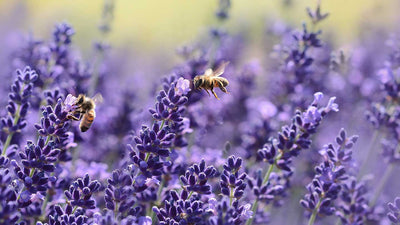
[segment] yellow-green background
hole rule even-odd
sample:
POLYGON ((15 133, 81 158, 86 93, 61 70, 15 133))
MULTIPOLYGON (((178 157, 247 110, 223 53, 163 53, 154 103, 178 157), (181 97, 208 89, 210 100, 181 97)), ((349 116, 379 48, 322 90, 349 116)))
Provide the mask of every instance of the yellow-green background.
MULTIPOLYGON (((214 14, 219 0, 115 0, 115 16, 112 26, 112 33, 106 38, 115 46, 132 46, 137 50, 150 52, 165 51, 171 51, 180 45, 195 40, 196 36, 207 31, 207 27, 216 23, 214 14)), ((37 37, 48 37, 51 32, 53 25, 57 22, 67 21, 73 25, 76 31, 75 41, 79 47, 87 50, 92 41, 100 37, 97 28, 101 15, 103 0, 0 0, 0 19, 10 24, 15 23, 18 29, 25 32, 32 31, 37 37)), ((399 22, 397 14, 400 4, 399 0, 322 0, 322 10, 330 12, 330 18, 319 27, 330 33, 334 33, 334 38, 339 45, 346 45, 355 39, 361 28, 360 24, 374 25, 388 28, 392 28, 399 22)), ((277 18, 290 23, 294 26, 300 27, 302 22, 307 21, 305 10, 307 6, 315 7, 317 0, 292 0, 292 6, 288 7, 283 4, 284 0, 232 0, 231 19, 223 25, 229 30, 233 32, 244 27, 248 28, 248 37, 254 40, 256 44, 265 30, 266 19, 277 18)))

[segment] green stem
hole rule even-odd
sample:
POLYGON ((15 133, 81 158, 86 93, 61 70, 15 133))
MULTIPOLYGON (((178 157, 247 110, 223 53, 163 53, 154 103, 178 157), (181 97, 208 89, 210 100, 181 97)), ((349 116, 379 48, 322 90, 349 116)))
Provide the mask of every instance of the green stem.
POLYGON ((45 199, 42 205, 42 212, 45 212, 46 207, 49 199, 48 200, 48 195, 46 195, 45 199))
POLYGON ((151 209, 150 216, 152 222, 150 223, 153 224, 157 224, 155 223, 156 221, 156 215, 153 210, 154 209, 151 209))
POLYGON ((361 178, 361 176, 365 174, 368 164, 369 165, 368 161, 369 162, 372 155, 373 149, 375 148, 377 140, 378 140, 379 132, 379 130, 375 130, 373 134, 373 136, 370 142, 369 147, 366 153, 366 156, 364 160, 361 165, 359 173, 359 178, 361 178))
POLYGON ((14 134, 14 132, 10 132, 8 135, 8 136, 2 150, 2 155, 4 156, 6 154, 6 150, 10 144, 12 138, 14 134))
POLYGON ((32 178, 36 169, 31 169, 29 176, 32 178))
MULTIPOLYGON (((135 175, 134 174, 134 178, 135 178, 141 174, 140 170, 139 169, 138 167, 137 170, 137 171, 135 175)), ((150 156, 150 153, 146 153, 145 161, 147 162, 150 156)), ((136 179, 134 179, 132 183, 133 186, 136 182, 136 179)))
MULTIPOLYGON (((246 223, 246 225, 251 225, 253 222, 254 218, 255 218, 258 206, 258 200, 257 198, 253 205, 251 211, 252 209, 253 214, 252 218, 249 219, 246 223)), ((268 181, 271 174, 274 168, 274 164, 271 164, 269 167, 267 172, 265 176, 264 175, 263 184, 264 186, 268 181)), ((279 156, 278 158, 280 158, 279 156)))
POLYGON ((376 190, 370 203, 370 206, 373 207, 376 203, 376 202, 381 194, 392 172, 394 168, 394 164, 389 164, 389 165, 386 169, 383 176, 382 177, 378 184, 378 186, 376 190))
MULTIPOLYGON (((163 188, 165 184, 165 179, 162 179, 162 180, 158 189, 157 194, 157 196, 158 198, 161 194, 163 188)), ((150 210, 150 216, 152 220, 153 223, 153 225, 156 219, 156 216, 153 210, 151 209, 150 208, 151 212, 150 210)))
POLYGON ((192 190, 189 194, 187 199, 191 199, 190 198, 194 192, 192 190))
POLYGON ((246 223, 246 225, 251 225, 256 215, 258 204, 258 198, 257 198, 253 205, 251 209, 253 213, 253 215, 246 223))
MULTIPOLYGON (((6 153, 6 151, 10 144, 13 136, 15 132, 16 131, 13 131, 8 134, 8 135, 5 143, 2 150, 2 155, 4 156, 6 153)), ((22 105, 18 104, 14 119, 13 124, 13 126, 17 125, 19 118, 20 120, 20 114, 21 106, 22 105)), ((25 86, 25 83, 24 83, 21 88, 20 94, 22 94, 25 86)))
POLYGON ((17 198, 17 202, 20 198, 21 196, 21 193, 25 191, 25 186, 21 191, 17 198))
POLYGON ((165 123, 165 119, 164 121, 163 119, 159 129, 160 131, 162 129, 165 123))
POLYGON ((117 217, 118 211, 118 202, 116 202, 114 212, 114 219, 118 218, 117 217))
POLYGON ((45 143, 46 146, 49 142, 51 138, 51 136, 47 136, 45 143))
MULTIPOLYGON (((22 192, 24 192, 26 189, 25 185, 19 194, 17 198, 17 200, 19 200, 21 196, 22 192)), ((34 173, 36 169, 31 169, 29 176, 29 177, 33 177, 34 173)))
POLYGON ((230 206, 232 206, 232 204, 234 196, 232 195, 234 195, 233 190, 234 192, 234 188, 231 187, 230 190, 230 197, 229 195, 230 202, 230 206))
POLYGON ((274 167, 274 164, 271 164, 269 167, 269 168, 263 180, 263 185, 267 183, 272 172, 274 167))
POLYGON ((157 196, 158 198, 161 194, 163 188, 165 184, 165 179, 162 179, 161 183, 160 184, 159 188, 157 192, 157 196))
POLYGON ((150 156, 150 153, 146 153, 145 161, 147 162, 150 156))
POLYGON ((308 225, 313 225, 315 221, 316 217, 317 214, 322 201, 321 202, 322 198, 320 198, 309 220, 308 225))
POLYGON ((76 206, 75 206, 72 211, 72 214, 74 214, 78 207, 76 206))

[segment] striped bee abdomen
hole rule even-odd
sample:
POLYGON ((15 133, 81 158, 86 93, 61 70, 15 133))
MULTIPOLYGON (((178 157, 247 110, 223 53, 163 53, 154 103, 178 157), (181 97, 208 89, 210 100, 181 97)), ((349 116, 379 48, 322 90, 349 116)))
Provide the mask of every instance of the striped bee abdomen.
POLYGON ((94 120, 95 116, 95 112, 93 108, 86 113, 84 114, 79 126, 82 133, 88 130, 92 124, 94 120))

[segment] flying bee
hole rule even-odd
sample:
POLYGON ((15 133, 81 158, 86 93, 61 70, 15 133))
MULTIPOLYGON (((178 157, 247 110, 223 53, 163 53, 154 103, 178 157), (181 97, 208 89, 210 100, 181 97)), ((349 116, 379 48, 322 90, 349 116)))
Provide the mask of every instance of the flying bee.
POLYGON ((209 90, 212 92, 216 99, 220 100, 219 99, 217 95, 212 88, 217 87, 225 93, 228 93, 225 87, 228 86, 229 83, 227 79, 219 76, 224 73, 225 67, 230 63, 228 62, 223 62, 214 72, 211 68, 207 69, 203 75, 197 75, 193 80, 193 84, 195 89, 199 90, 204 89, 207 93, 209 95, 211 94, 207 91, 209 90))
POLYGON ((95 110, 96 104, 101 103, 103 99, 101 95, 102 94, 97 94, 92 98, 90 98, 84 95, 85 94, 80 94, 76 99, 76 101, 74 105, 78 108, 71 114, 75 114, 79 113, 79 118, 75 117, 76 116, 70 115, 69 118, 70 118, 77 121, 81 121, 79 127, 81 131, 82 132, 86 132, 91 126, 96 116, 96 114, 95 110))

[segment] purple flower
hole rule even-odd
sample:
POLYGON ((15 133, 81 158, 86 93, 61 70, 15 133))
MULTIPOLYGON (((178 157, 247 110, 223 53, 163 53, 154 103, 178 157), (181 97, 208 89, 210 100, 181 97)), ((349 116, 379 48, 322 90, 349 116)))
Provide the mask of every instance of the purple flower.
POLYGON ((151 129, 146 126, 142 126, 142 130, 140 132, 140 136, 134 136, 134 140, 136 143, 136 147, 140 152, 145 153, 151 153, 164 157, 168 157, 170 152, 167 148, 171 146, 171 141, 174 139, 175 135, 174 133, 168 133, 169 129, 166 127, 160 129, 160 125, 155 122, 151 129))
POLYGON ((327 105, 324 111, 324 112, 328 113, 326 112, 332 111, 337 112, 339 111, 338 104, 337 105, 334 101, 336 100, 336 97, 331 97, 329 100, 327 105))
POLYGON ((328 150, 324 149, 323 152, 325 157, 323 162, 314 169, 316 173, 311 183, 307 185, 308 194, 300 201, 301 205, 312 213, 309 221, 314 221, 317 215, 324 215, 328 216, 333 214, 337 210, 334 205, 334 204, 342 190, 342 185, 348 178, 346 167, 351 159, 351 149, 357 140, 357 136, 347 137, 346 132, 342 129, 336 139, 337 148, 332 145, 334 144, 329 144, 328 150))
MULTIPOLYGON (((321 98, 321 93, 316 93, 314 102, 308 107, 306 112, 297 111, 295 116, 293 117, 291 125, 282 127, 282 131, 278 133, 278 138, 273 140, 269 143, 265 143, 264 148, 258 151, 258 156, 271 164, 275 164, 279 168, 286 171, 291 171, 289 165, 291 162, 291 158, 298 155, 302 149, 307 149, 311 144, 310 135, 316 132, 317 127, 319 126, 322 120, 332 108, 338 108, 335 106, 330 108, 326 107, 322 107, 318 108, 318 103, 321 98)), ((330 104, 334 106, 334 103, 330 104)))
POLYGON ((314 25, 320 22, 325 19, 329 16, 329 13, 323 13, 322 15, 320 7, 320 2, 319 2, 314 12, 311 8, 307 7, 307 12, 309 17, 311 18, 312 22, 314 25))
POLYGON ((387 204, 389 211, 389 213, 387 213, 387 217, 389 218, 392 223, 396 224, 400 224, 400 198, 398 197, 396 197, 394 201, 394 203, 390 202, 387 204))
POLYGON ((189 194, 186 190, 182 190, 181 194, 178 194, 175 190, 171 191, 169 196, 170 200, 165 200, 165 208, 159 208, 155 206, 152 209, 155 213, 158 219, 160 225, 177 224, 197 224, 202 225, 206 224, 204 218, 202 218, 204 213, 203 202, 194 198, 190 198, 189 194))
POLYGON ((157 101, 155 105, 155 109, 149 109, 149 111, 152 115, 154 119, 159 120, 164 120, 171 121, 175 123, 182 121, 182 114, 184 111, 183 105, 188 101, 187 97, 182 95, 183 93, 178 94, 175 90, 176 86, 175 77, 171 77, 170 79, 166 79, 164 83, 164 90, 160 91, 157 97, 157 101))
POLYGON ((247 204, 243 206, 243 210, 240 215, 240 219, 243 221, 245 221, 249 219, 253 216, 253 213, 251 209, 251 204, 247 204))
POLYGON ((192 133, 193 131, 192 127, 191 129, 190 126, 190 119, 185 117, 182 120, 182 126, 183 124, 182 128, 183 126, 182 134, 192 133))
POLYGON ((228 12, 231 6, 231 1, 229 0, 219 0, 218 9, 216 13, 215 14, 218 19, 222 21, 222 20, 226 20, 228 17, 228 12))
POLYGON ((152 219, 150 217, 146 216, 147 217, 141 216, 143 217, 139 217, 139 221, 138 224, 141 225, 152 225, 152 219))
POLYGON ((314 100, 312 104, 312 105, 317 104, 322 100, 323 96, 324 96, 322 92, 318 92, 314 94, 314 100))
POLYGON ((105 191, 105 200, 107 209, 119 214, 118 218, 122 220, 131 216, 136 216, 136 213, 140 211, 140 207, 137 206, 135 207, 136 200, 134 196, 136 191, 132 184, 133 179, 131 175, 128 170, 115 170, 112 174, 111 178, 108 179, 108 183, 107 187, 105 191))
POLYGON ((72 112, 76 110, 77 106, 76 103, 76 99, 78 99, 74 96, 70 94, 68 94, 64 101, 64 103, 63 110, 68 112, 72 112))
POLYGON ((60 43, 67 44, 71 43, 71 36, 75 34, 75 32, 73 28, 68 24, 66 23, 61 23, 57 25, 56 25, 55 29, 53 32, 54 41, 57 43, 60 43))
POLYGON ((195 164, 188 168, 188 169, 185 173, 185 175, 180 176, 180 179, 184 186, 184 189, 190 192, 196 192, 199 194, 211 194, 211 185, 207 183, 208 180, 215 176, 216 172, 216 169, 212 166, 207 166, 206 168, 206 164, 204 160, 202 160, 199 164, 195 164))
POLYGON ((385 84, 389 82, 394 79, 393 74, 390 68, 383 68, 385 69, 380 69, 377 73, 377 75, 382 83, 385 84))
POLYGON ((233 197, 238 200, 243 196, 245 188, 246 188, 246 180, 247 174, 245 173, 239 173, 239 169, 241 168, 243 160, 241 158, 237 158, 234 156, 230 156, 227 161, 227 163, 223 165, 224 170, 221 176, 220 187, 221 185, 221 193, 226 196, 232 199, 233 197))
POLYGON ((100 183, 96 180, 91 181, 89 176, 90 175, 86 174, 83 179, 79 178, 75 181, 73 183, 69 188, 69 189, 64 192, 65 195, 70 202, 71 206, 76 207, 80 207, 86 209, 95 209, 96 205, 96 203, 94 199, 92 199, 92 195, 96 192, 98 192, 100 187, 100 183))
MULTIPOLYGON (((9 95, 9 99, 7 107, 6 107, 8 115, 1 118, 1 127, 3 131, 8 134, 7 140, 3 147, 2 151, 2 155, 6 155, 9 145, 15 143, 11 140, 16 132, 20 132, 27 124, 25 117, 27 116, 30 105, 29 101, 31 96, 33 92, 33 83, 39 78, 35 71, 30 69, 30 67, 26 67, 23 71, 17 70, 16 72, 18 76, 11 87, 11 92, 9 95)), ((7 153, 10 157, 16 153, 12 151, 7 153)))
POLYGON ((350 177, 350 179, 346 181, 342 184, 342 190, 340 194, 340 198, 341 202, 338 203, 338 208, 336 214, 341 220, 343 224, 349 224, 362 225, 367 218, 369 217, 371 210, 368 204, 368 199, 366 195, 368 190, 364 182, 357 182, 355 177, 350 177))
MULTIPOLYGON (((51 211, 50 210, 48 221, 49 221, 49 225, 58 224, 70 224, 85 225, 88 220, 88 218, 82 211, 78 210, 75 211, 71 205, 67 204, 63 210, 61 206, 55 205, 51 211)), ((39 225, 43 223, 39 222, 39 225)))
POLYGON ((319 112, 318 108, 317 108, 313 106, 309 106, 311 107, 307 108, 307 111, 303 113, 304 122, 307 123, 313 123, 315 121, 320 121, 322 117, 320 112, 319 112))
POLYGON ((15 223, 20 217, 18 211, 17 194, 13 187, 7 184, 11 184, 13 177, 8 168, 0 168, 0 184, 1 182, 2 186, 0 189, 0 205, 2 208, 2 212, 0 215, 0 221, 3 221, 6 225, 7 223, 11 224, 15 223))
POLYGON ((176 89, 176 94, 182 96, 182 95, 186 95, 191 89, 190 88, 190 81, 186 79, 185 79, 182 77, 180 77, 177 81, 175 89, 176 89))

